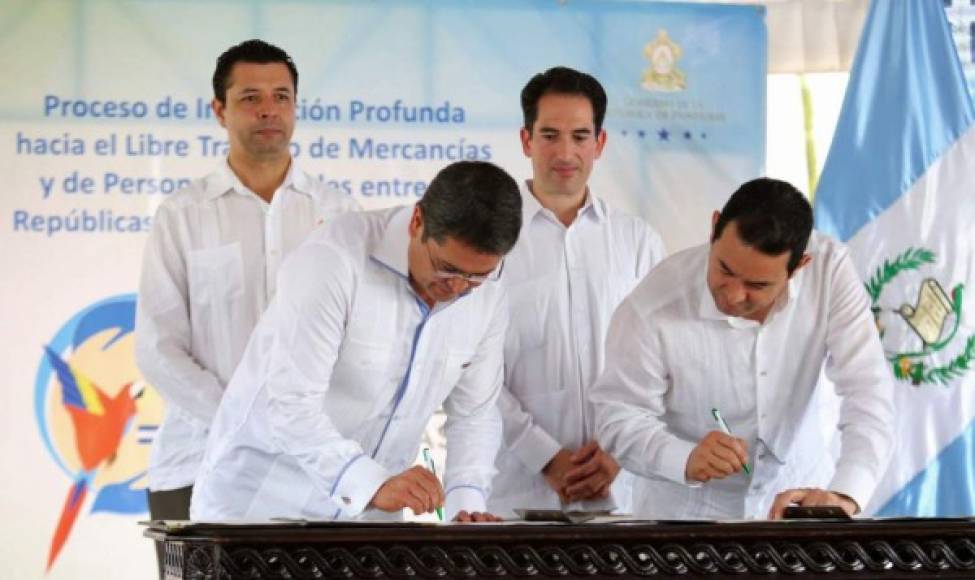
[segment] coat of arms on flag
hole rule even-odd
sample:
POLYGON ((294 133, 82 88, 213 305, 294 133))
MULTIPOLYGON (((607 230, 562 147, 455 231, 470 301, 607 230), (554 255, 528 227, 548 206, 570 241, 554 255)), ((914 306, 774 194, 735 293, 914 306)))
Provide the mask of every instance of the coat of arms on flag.
POLYGON ((962 340, 956 340, 963 318, 963 283, 954 284, 948 292, 937 278, 925 277, 918 281, 916 274, 927 265, 936 265, 936 254, 929 249, 912 247, 892 258, 884 259, 866 283, 873 313, 895 378, 918 386, 924 384, 938 384, 947 386, 972 368, 975 357, 975 333, 962 340), (891 292, 884 293, 889 286, 901 289, 901 293, 912 292, 917 296, 895 305, 889 302, 891 292), (952 353, 952 347, 961 342, 961 352, 952 353))

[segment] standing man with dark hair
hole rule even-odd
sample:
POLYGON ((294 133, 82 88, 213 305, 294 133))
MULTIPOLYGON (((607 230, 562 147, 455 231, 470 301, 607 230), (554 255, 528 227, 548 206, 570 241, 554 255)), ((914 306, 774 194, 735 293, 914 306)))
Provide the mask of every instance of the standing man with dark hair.
POLYGON ((502 349, 508 315, 504 289, 499 283, 504 257, 517 240, 521 221, 521 200, 515 180, 493 164, 467 161, 453 164, 440 171, 416 206, 345 215, 314 233, 282 268, 278 295, 256 330, 217 413, 190 511, 194 520, 258 520, 279 517, 317 519, 399 519, 407 506, 419 515, 445 504, 447 519, 482 521, 496 519, 484 512, 501 428, 495 405, 502 378, 502 349), (413 464, 427 420, 442 403, 446 416, 447 460, 443 487, 431 471, 413 464))
POLYGON ((588 189, 588 181, 595 160, 600 156, 608 137, 602 127, 608 99, 600 83, 590 75, 559 66, 533 77, 522 90, 521 101, 524 117, 521 139, 524 154, 532 160, 533 177, 522 185, 523 227, 519 240, 507 261, 505 283, 509 290, 512 317, 505 346, 505 387, 500 398, 505 445, 497 460, 499 472, 489 504, 489 510, 511 516, 516 508, 613 509, 629 511, 631 479, 594 439, 593 408, 587 403, 588 391, 603 366, 605 336, 613 310, 664 253, 660 238, 643 220, 614 209, 588 189))
POLYGON ((226 50, 218 59, 213 78, 213 111, 228 135, 229 155, 214 172, 167 199, 158 209, 145 252, 138 302, 136 352, 140 370, 165 399, 166 415, 152 447, 149 471, 149 505, 152 519, 188 519, 191 492, 202 458, 209 429, 226 386, 261 315, 275 293, 277 272, 285 256, 298 246, 316 226, 356 207, 346 195, 327 187, 297 166, 288 150, 295 124, 295 100, 298 76, 294 63, 282 49, 259 40, 249 40, 226 50))
POLYGON ((701 519, 780 518, 788 504, 838 506, 851 515, 857 513, 871 496, 891 454, 892 383, 865 290, 843 245, 812 232, 813 216, 808 201, 789 184, 768 178, 746 182, 713 217, 712 242, 671 256, 650 273, 615 313, 607 341, 607 365, 593 392, 598 438, 627 468, 649 479, 640 479, 634 495, 637 515, 662 519, 701 519), (823 368, 841 398, 839 424, 841 452, 835 461, 822 438, 817 387, 823 368))

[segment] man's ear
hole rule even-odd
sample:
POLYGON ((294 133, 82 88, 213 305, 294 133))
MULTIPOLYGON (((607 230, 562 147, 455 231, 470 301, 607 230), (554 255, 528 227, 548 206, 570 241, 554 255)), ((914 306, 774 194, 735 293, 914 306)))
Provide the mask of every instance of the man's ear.
POLYGON ((218 98, 213 98, 211 102, 211 106, 213 110, 216 117, 220 123, 221 127, 226 128, 225 121, 225 117, 224 113, 226 105, 222 102, 217 99, 218 98))
POLYGON ((720 211, 715 210, 712 215, 711 226, 711 230, 709 240, 714 240, 714 234, 716 225, 720 217, 720 211))
POLYGON ((522 127, 519 133, 524 155, 527 157, 531 157, 531 133, 529 129, 522 127))
POLYGON ((418 203, 414 207, 410 221, 408 230, 410 237, 416 238, 422 234, 423 226, 422 210, 418 203))
POLYGON ((604 129, 600 129, 599 133, 596 137, 595 159, 599 159, 601 155, 602 151, 605 146, 607 138, 607 134, 604 129))
POLYGON ((805 266, 811 262, 812 258, 810 254, 807 253, 802 255, 798 263, 789 275, 790 280, 795 273, 805 266))

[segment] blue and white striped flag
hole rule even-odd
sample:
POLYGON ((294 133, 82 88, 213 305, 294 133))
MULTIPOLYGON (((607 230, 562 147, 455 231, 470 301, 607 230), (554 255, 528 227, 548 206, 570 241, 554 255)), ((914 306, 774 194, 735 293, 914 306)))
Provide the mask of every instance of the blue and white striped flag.
POLYGON ((817 228, 847 242, 872 299, 877 324, 896 383, 895 451, 890 466, 865 513, 878 515, 955 516, 975 514, 975 303, 975 128, 975 114, 941 0, 874 0, 867 19, 839 120, 815 200, 817 228))

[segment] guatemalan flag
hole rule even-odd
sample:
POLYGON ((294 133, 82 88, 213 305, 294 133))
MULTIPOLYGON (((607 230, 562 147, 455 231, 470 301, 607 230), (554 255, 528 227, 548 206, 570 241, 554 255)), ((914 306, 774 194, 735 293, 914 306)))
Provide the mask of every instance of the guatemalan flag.
POLYGON ((975 240, 975 114, 941 0, 874 0, 865 25, 839 121, 815 198, 817 228, 846 242, 868 290, 890 368, 896 379, 895 451, 888 469, 865 513, 880 515, 952 516, 975 515, 975 240))

